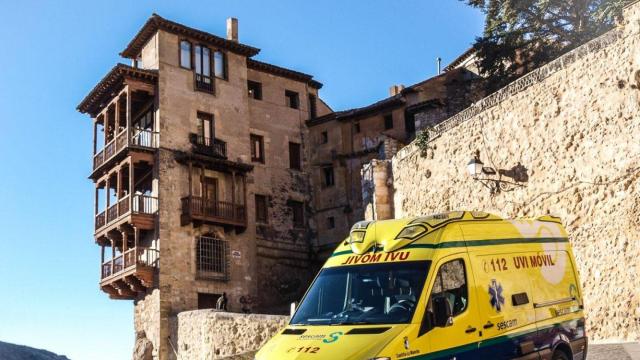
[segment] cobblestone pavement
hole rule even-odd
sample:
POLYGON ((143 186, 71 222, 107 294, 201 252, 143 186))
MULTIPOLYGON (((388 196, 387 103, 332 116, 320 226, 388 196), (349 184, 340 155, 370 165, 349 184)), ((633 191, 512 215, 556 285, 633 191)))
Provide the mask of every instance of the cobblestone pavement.
POLYGON ((588 360, 640 360, 640 343, 626 343, 624 344, 590 344, 588 350, 588 360))

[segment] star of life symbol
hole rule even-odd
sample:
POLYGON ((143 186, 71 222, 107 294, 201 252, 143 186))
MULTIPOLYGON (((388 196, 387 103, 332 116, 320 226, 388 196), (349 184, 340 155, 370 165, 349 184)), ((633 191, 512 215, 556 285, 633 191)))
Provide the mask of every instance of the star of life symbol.
POLYGON ((505 302, 503 295, 503 289, 501 285, 493 278, 489 287, 490 302, 492 307, 498 312, 500 312, 505 302))

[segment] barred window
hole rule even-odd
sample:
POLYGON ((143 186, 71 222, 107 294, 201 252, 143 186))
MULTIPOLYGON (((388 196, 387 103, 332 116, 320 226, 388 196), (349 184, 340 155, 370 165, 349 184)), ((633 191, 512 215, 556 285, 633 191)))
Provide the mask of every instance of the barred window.
POLYGON ((228 250, 227 241, 219 239, 215 237, 207 236, 202 236, 198 239, 196 252, 198 276, 223 280, 228 280, 228 250))

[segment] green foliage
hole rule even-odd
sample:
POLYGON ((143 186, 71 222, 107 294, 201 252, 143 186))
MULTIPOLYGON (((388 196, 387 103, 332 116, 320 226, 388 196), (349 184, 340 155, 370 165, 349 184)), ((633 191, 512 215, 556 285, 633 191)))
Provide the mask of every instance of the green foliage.
POLYGON ((634 0, 460 0, 483 11, 486 16, 484 33, 482 37, 477 38, 474 47, 478 53, 480 71, 488 78, 488 91, 497 90, 515 79, 612 28, 616 20, 621 16, 623 7, 634 0))
POLYGON ((429 148, 430 134, 430 129, 425 129, 423 130, 422 130, 416 135, 415 144, 418 148, 420 152, 421 156, 425 157, 429 148))

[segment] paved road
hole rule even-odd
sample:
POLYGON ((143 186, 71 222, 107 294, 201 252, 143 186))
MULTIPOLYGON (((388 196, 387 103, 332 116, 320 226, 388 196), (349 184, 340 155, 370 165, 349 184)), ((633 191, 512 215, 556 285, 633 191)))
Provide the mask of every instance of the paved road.
POLYGON ((640 343, 627 343, 623 344, 590 344, 588 352, 588 360, 640 360, 640 343))

